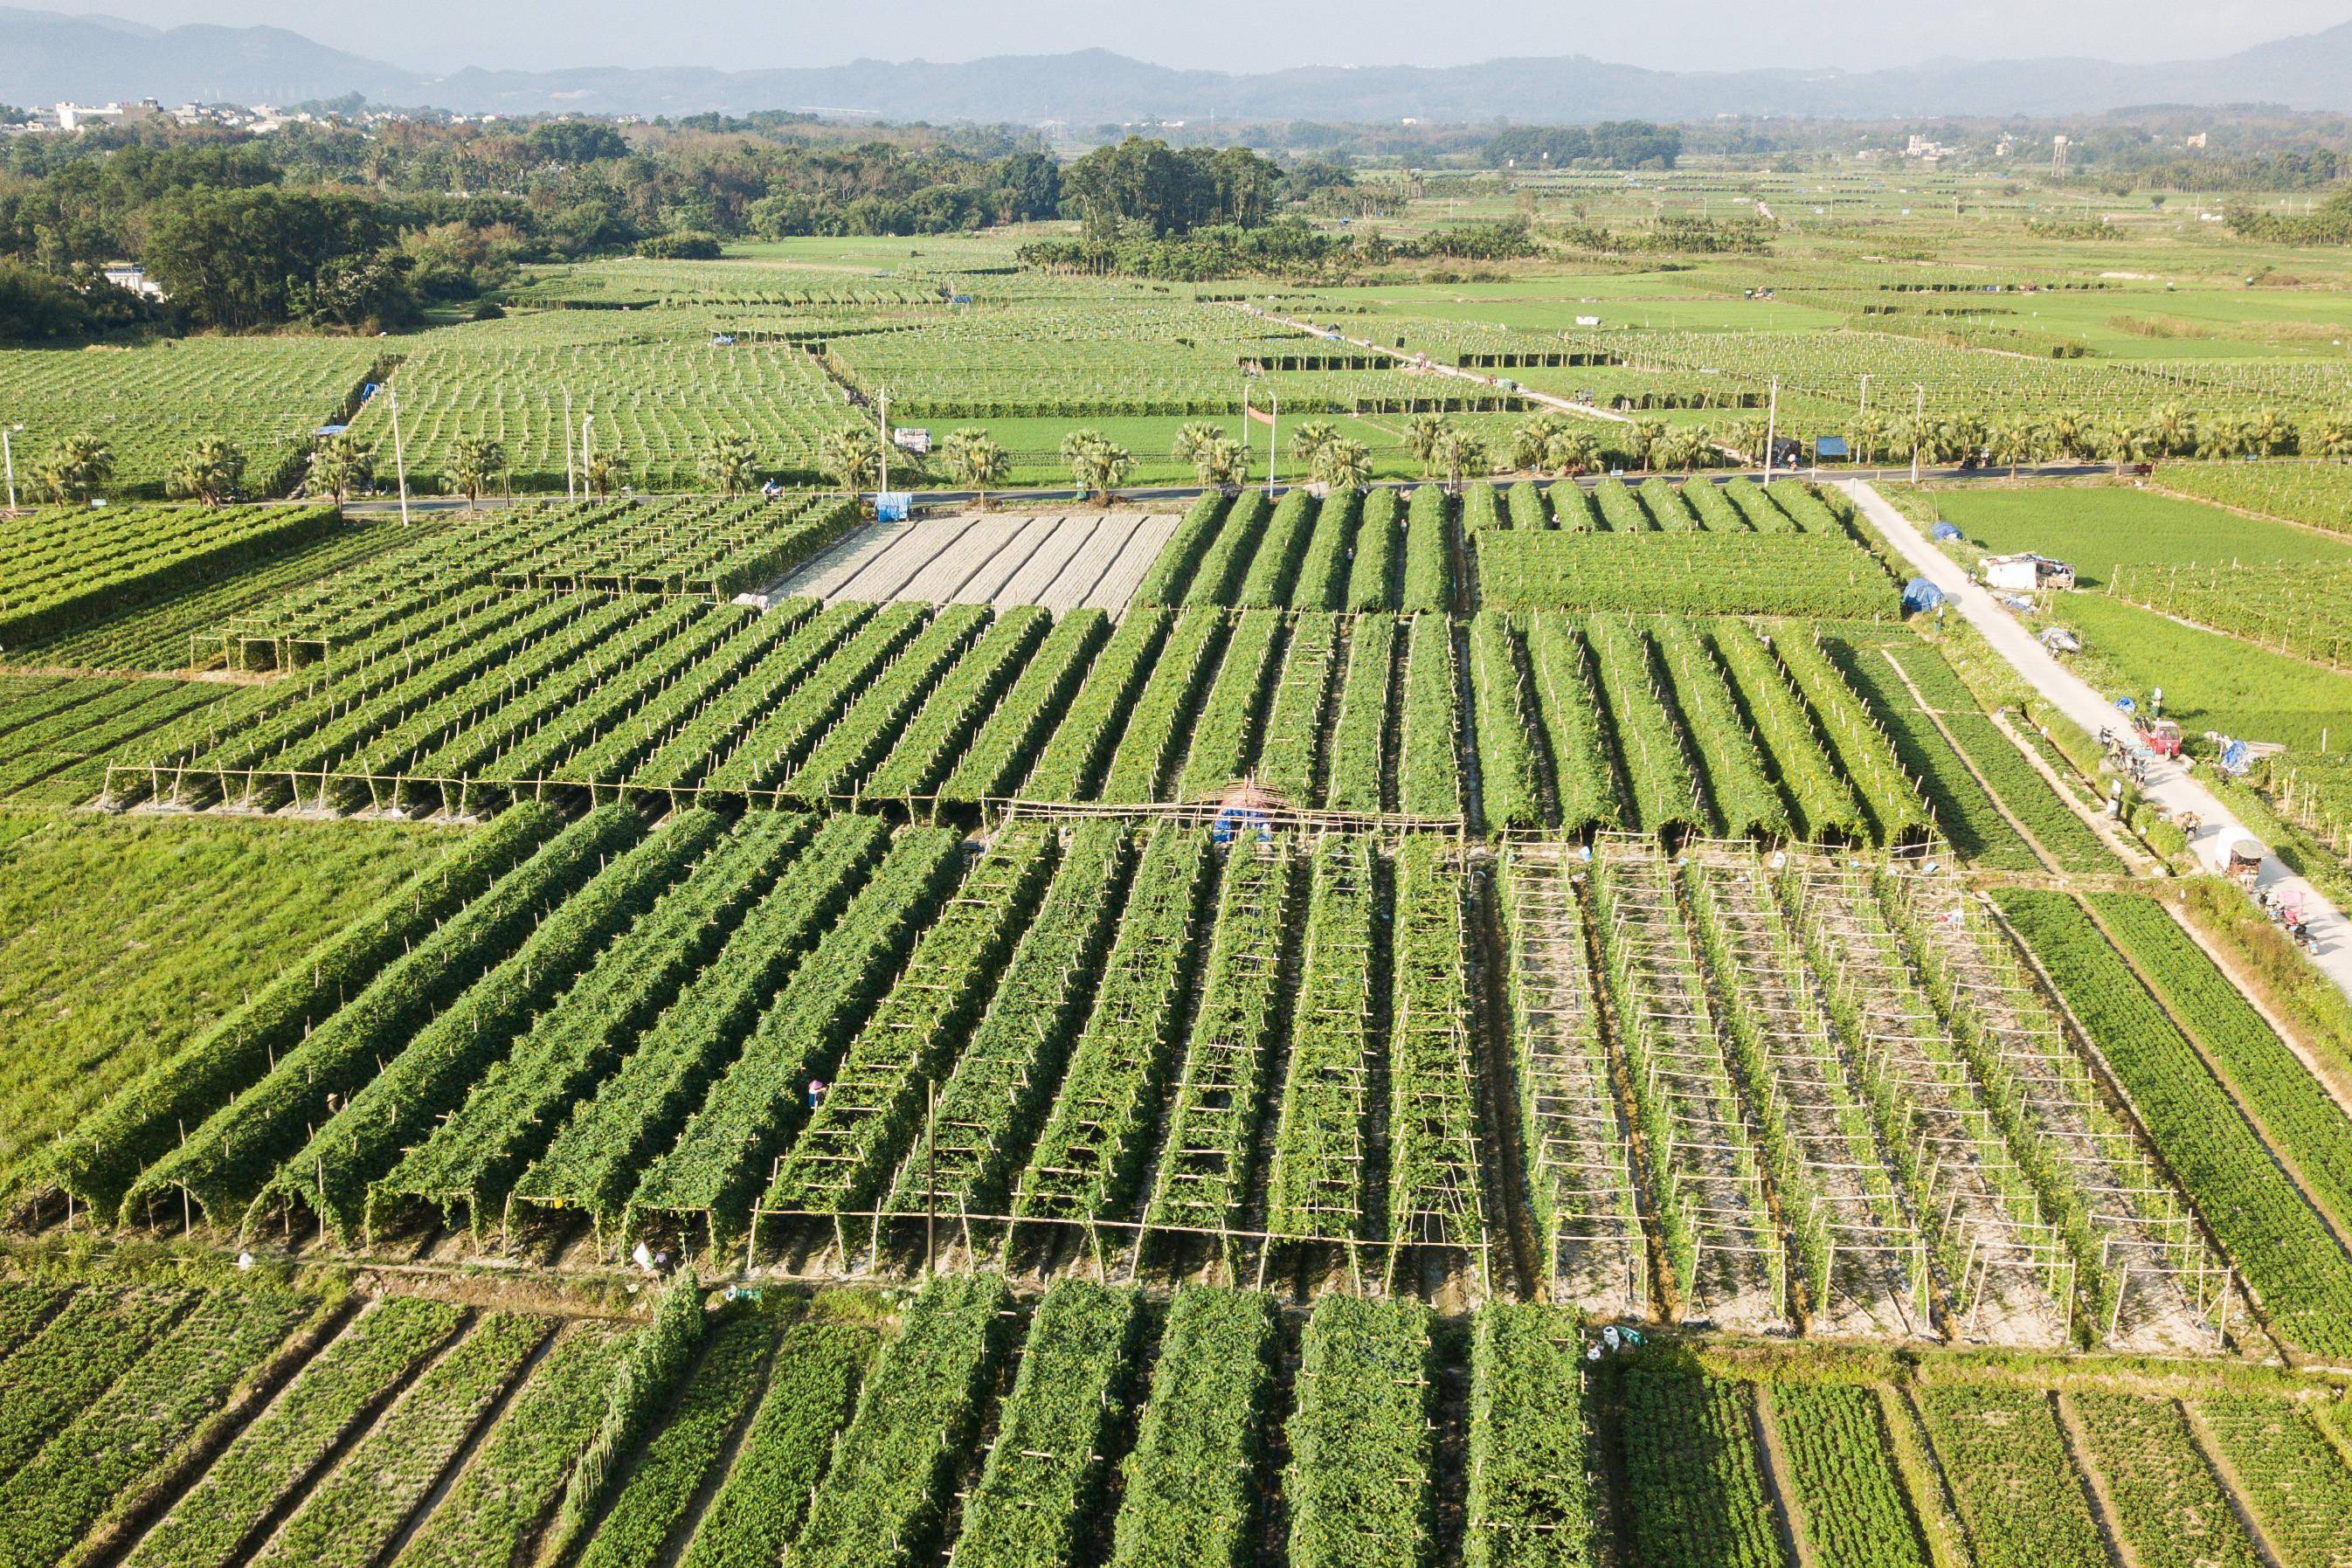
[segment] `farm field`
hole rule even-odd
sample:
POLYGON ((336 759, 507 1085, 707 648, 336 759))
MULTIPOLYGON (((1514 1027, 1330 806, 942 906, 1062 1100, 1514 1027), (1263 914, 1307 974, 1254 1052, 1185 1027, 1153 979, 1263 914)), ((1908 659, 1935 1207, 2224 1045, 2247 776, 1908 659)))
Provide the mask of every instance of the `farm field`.
POLYGON ((2329 1434, 2332 1403, 2273 1374, 2204 1384, 2159 1364, 2115 1375, 2031 1360, 1965 1379, 1858 1358, 1726 1360, 1664 1345, 1583 1359, 1594 1332, 1572 1309, 1495 1305, 1452 1324, 1416 1304, 1334 1297, 1292 1312, 1253 1291, 1194 1286, 1170 1298, 1068 1281, 1023 1298, 987 1280, 945 1277, 897 1301, 862 1294, 723 1301, 686 1282, 626 1315, 469 1305, 411 1292, 327 1301, 281 1290, 7 1286, 0 1386, 25 1401, 74 1394, 89 1405, 8 1432, 18 1452, 0 1536, 12 1562, 48 1565, 100 1550, 131 1564, 364 1561, 398 1542, 403 1559, 461 1564, 557 1554, 592 1563, 877 1563, 934 1551, 986 1562, 1237 1560, 1264 1540, 1296 1563, 1926 1563, 1966 1548, 1974 1563, 2102 1563, 2105 1530, 2157 1563, 2326 1563, 2328 1511, 2352 1497, 2352 1471, 2329 1434))
MULTIPOLYGON (((2200 226, 2191 204, 2302 214, 2302 194, 2134 193, 1892 161, 1780 174, 1694 151, 1680 169, 1475 168, 1412 150, 1299 211, 1321 233, 1410 250, 1352 278, 1203 276, 1174 238, 1042 262, 1077 225, 730 241, 719 259, 514 262, 481 317, 382 338, 193 338, 159 349, 0 351, 18 468, 84 432, 113 446, 111 478, 16 517, 0 544, 0 1565, 359 1565, 1607 1568, 2342 1568, 2352 1489, 2352 1177, 2340 1033, 2285 939, 2163 855, 2161 824, 2095 816, 2108 781, 1965 629, 1902 612, 1905 564, 1807 455, 1760 475, 1728 454, 1844 433, 1865 463, 1991 465, 1897 494, 1984 550, 2042 549, 2084 574, 2052 608, 2100 689, 2289 749, 2231 789, 2352 885, 2352 537, 2345 529, 2341 258, 2200 226), (233 501, 164 505, 164 476, 216 434, 248 458, 233 501), (2001 454, 2101 460, 2158 452, 2147 481, 2008 482, 2001 454), (885 424, 927 431, 932 453, 889 452, 912 521, 868 521, 885 424), (345 508, 310 438, 343 422, 374 462, 345 508), (1472 260, 1446 231, 1525 216, 1538 255, 1472 260)), ((784 143, 814 130, 631 126, 632 141, 784 143)))

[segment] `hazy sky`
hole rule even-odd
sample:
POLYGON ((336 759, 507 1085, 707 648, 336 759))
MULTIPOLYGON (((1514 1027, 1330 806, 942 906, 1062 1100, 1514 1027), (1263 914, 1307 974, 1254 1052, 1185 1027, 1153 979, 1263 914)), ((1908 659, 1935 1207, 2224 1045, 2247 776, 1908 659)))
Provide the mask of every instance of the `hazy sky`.
POLYGON ((329 6, 303 0, 23 0, 34 7, 107 14, 160 26, 192 21, 281 26, 334 46, 418 69, 657 64, 745 67, 833 64, 860 57, 946 60, 1097 46, 1162 64, 1246 70, 1308 64, 1462 64, 1501 56, 1576 54, 1658 68, 1728 68, 1762 65, 1872 68, 1948 56, 1988 58, 2075 54, 2133 60, 2200 57, 2352 20, 2352 0, 1648 0, 1637 5, 1574 0, 390 0, 329 6))

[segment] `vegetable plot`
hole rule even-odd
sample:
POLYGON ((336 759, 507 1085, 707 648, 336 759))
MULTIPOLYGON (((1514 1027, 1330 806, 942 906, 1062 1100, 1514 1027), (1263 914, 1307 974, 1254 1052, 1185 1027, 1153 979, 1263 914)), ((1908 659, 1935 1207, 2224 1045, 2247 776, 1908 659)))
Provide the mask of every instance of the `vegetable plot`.
POLYGON ((1413 1301, 1367 1300, 1332 1293, 1320 1298, 1302 1337, 1297 1402, 1286 1430, 1293 1457, 1284 1490, 1290 1517, 1289 1561, 1299 1568, 1338 1568, 1373 1565, 1416 1568, 1429 1560, 1433 1544, 1427 1362, 1430 1353, 1426 1309, 1413 1301))

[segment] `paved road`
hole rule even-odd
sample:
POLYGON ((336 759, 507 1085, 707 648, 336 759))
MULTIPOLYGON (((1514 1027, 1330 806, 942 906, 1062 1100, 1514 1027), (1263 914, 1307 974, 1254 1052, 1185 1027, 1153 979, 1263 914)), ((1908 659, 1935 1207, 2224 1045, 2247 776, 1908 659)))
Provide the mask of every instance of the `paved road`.
MULTIPOLYGON (((2121 719, 2109 701, 2046 651, 2016 616, 2003 608, 1953 559, 1938 549, 1865 481, 1840 481, 1875 526, 1922 576, 1929 580, 2043 697, 2091 734, 2121 719)), ((2190 846, 2201 863, 2217 872, 2225 868, 2230 844, 2252 835, 2210 790, 2176 763, 2158 759, 2144 792, 2168 811, 2196 813, 2201 825, 2190 846)), ((2265 856, 2257 882, 2304 909, 2316 941, 2313 959, 2352 998, 2352 924, 2314 888, 2273 856, 2265 856)))

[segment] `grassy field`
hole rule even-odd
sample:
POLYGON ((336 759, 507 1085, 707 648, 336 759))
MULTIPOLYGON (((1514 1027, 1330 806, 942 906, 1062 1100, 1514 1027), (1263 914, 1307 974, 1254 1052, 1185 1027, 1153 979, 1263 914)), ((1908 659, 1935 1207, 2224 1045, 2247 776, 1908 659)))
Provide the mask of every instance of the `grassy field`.
POLYGON ((1926 491, 1938 516, 1960 527, 1969 542, 1995 554, 2032 550, 2073 563, 2081 586, 2100 587, 2114 564, 2210 565, 2232 562, 2352 562, 2352 541, 2109 483, 2028 486, 1981 483, 1926 491))
POLYGON ((2152 686, 2162 686, 2165 710, 2193 737, 2210 729, 2243 738, 2282 742, 2298 751, 2317 751, 2324 733, 2333 752, 2352 746, 2352 679, 2093 593, 2061 597, 2047 620, 2075 631, 2085 645, 2074 663, 2081 673, 2109 697, 2129 694, 2144 703, 2152 686))

